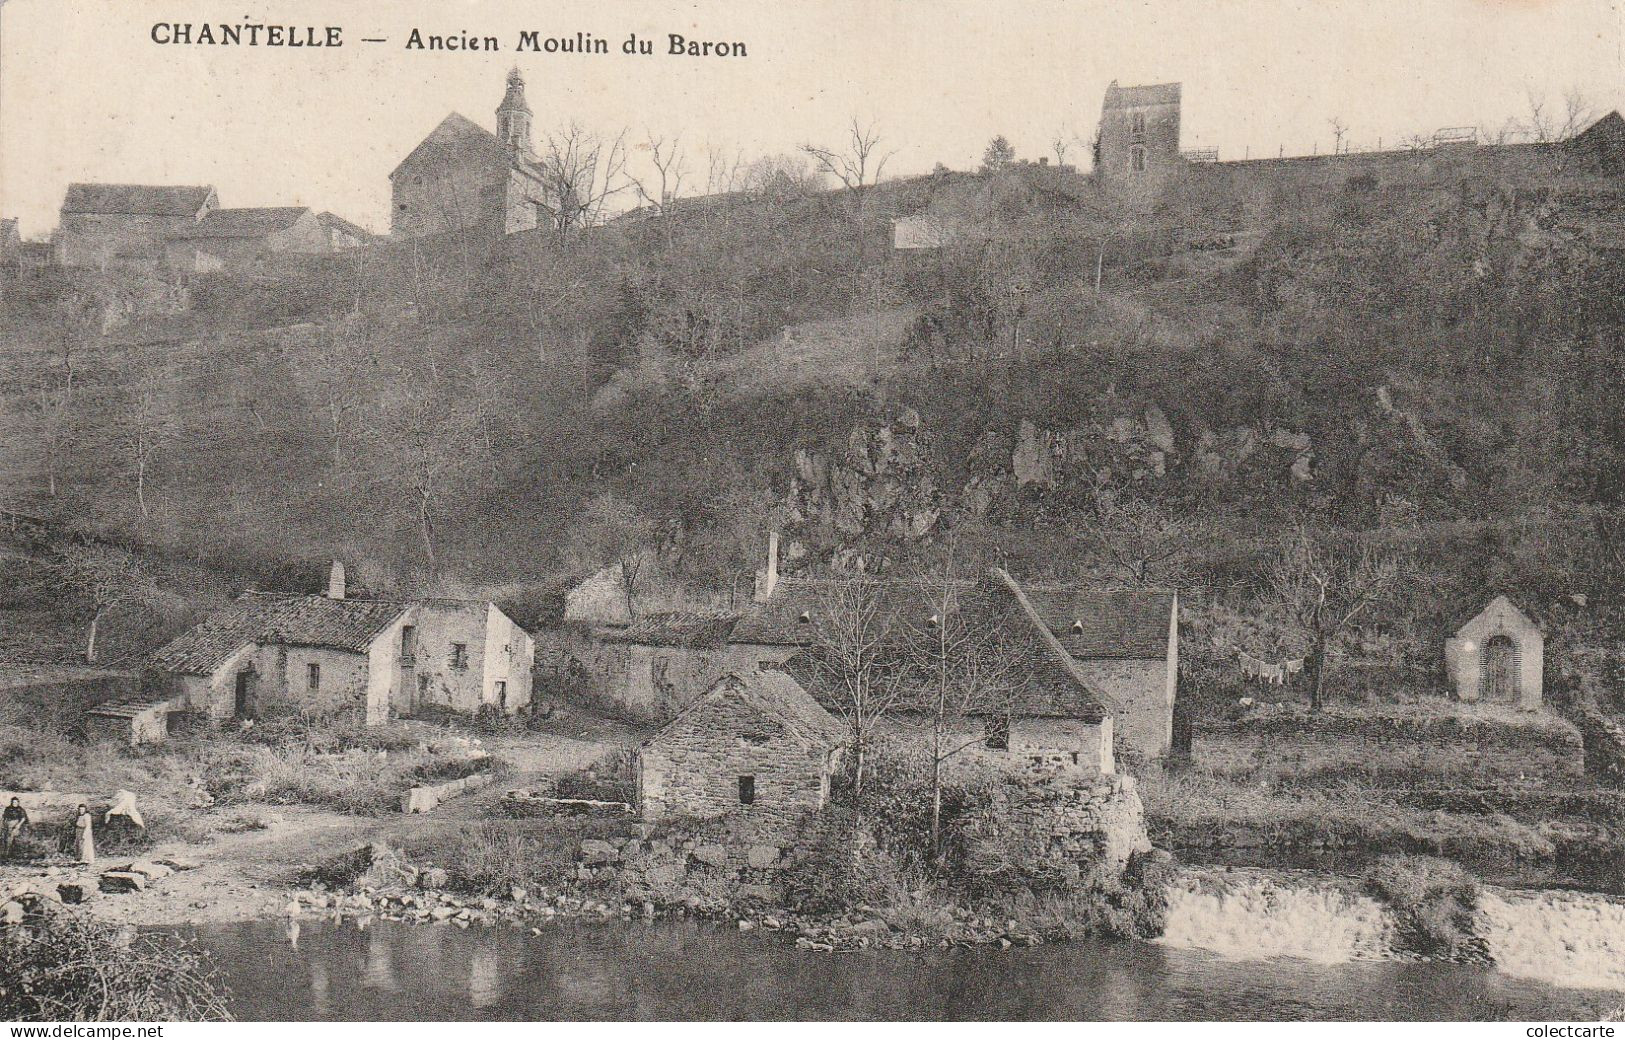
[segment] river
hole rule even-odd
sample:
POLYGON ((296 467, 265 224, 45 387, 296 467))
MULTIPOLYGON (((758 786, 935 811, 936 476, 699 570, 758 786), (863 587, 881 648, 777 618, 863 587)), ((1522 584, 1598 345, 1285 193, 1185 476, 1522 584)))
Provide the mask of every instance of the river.
POLYGON ((1004 950, 989 948, 907 952, 813 953, 795 950, 778 937, 701 923, 552 922, 538 936, 511 926, 460 928, 375 922, 366 927, 328 923, 262 921, 187 930, 208 951, 230 988, 232 1009, 240 1020, 888 1020, 892 1019, 1135 1020, 1377 1020, 1588 1019, 1622 1001, 1621 994, 1558 988, 1464 965, 1387 961, 1324 965, 1288 960, 1240 961, 1152 944, 1095 942, 1004 950))

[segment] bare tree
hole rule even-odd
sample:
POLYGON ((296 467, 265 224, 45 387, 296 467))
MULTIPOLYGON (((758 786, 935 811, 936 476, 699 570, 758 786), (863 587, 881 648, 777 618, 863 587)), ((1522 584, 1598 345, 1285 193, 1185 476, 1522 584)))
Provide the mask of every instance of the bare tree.
MULTIPOLYGON (((657 137, 649 130, 641 147, 648 155, 648 163, 653 171, 641 178, 629 174, 629 179, 642 203, 658 218, 667 217, 667 208, 681 193, 688 173, 679 135, 672 137, 669 142, 663 137, 657 137)), ((673 230, 669 222, 663 222, 662 228, 667 248, 671 247, 673 230)))
POLYGON ((1344 139, 1347 133, 1348 127, 1346 123, 1341 117, 1334 116, 1327 120, 1334 137, 1334 154, 1341 154, 1344 150, 1344 139))
POLYGON ((848 125, 846 142, 842 148, 829 148, 806 143, 801 150, 811 157, 820 170, 836 179, 848 193, 858 197, 880 180, 891 153, 880 153, 881 138, 874 123, 861 124, 857 116, 852 116, 848 125))
POLYGON ((1593 121, 1595 109, 1586 95, 1576 88, 1567 89, 1555 104, 1543 94, 1539 94, 1530 86, 1525 91, 1527 114, 1521 128, 1530 139, 1538 143, 1555 143, 1567 140, 1586 128, 1593 121))
POLYGON ((1076 140, 1076 136, 1069 131, 1065 126, 1056 130, 1051 141, 1051 146, 1057 166, 1065 165, 1067 155, 1076 140))
POLYGON ((354 436, 353 424, 367 402, 360 390, 368 381, 366 377, 381 364, 381 359, 373 341, 373 331, 359 314, 353 314, 328 327, 328 348, 313 357, 302 352, 291 367, 304 386, 304 393, 319 413, 330 445, 330 463, 335 472, 342 471, 345 461, 344 444, 354 436))
POLYGON ((602 222, 608 202, 628 188, 626 136, 624 130, 612 138, 600 137, 573 122, 547 138, 539 160, 545 182, 546 204, 552 215, 554 229, 561 243, 567 243, 577 230, 602 222))
POLYGON ((848 213, 853 236, 854 255, 851 279, 852 300, 855 306, 860 291, 867 258, 867 239, 864 216, 864 204, 867 191, 878 182, 892 153, 881 151, 881 137, 874 123, 864 124, 854 115, 848 123, 846 141, 839 149, 804 143, 801 150, 811 158, 818 170, 834 178, 840 185, 846 197, 848 213))
POLYGON ((64 446, 69 437, 75 411, 76 350, 84 336, 94 329, 98 308, 94 298, 77 291, 64 293, 55 303, 51 330, 57 373, 43 372, 37 390, 38 409, 45 428, 43 445, 48 495, 54 498, 58 491, 58 475, 64 446))
POLYGON ((1199 519, 1175 516, 1158 504, 1142 499, 1125 499, 1116 493, 1102 492, 1096 495, 1093 509, 1079 520, 1079 531, 1097 558, 1118 575, 1144 587, 1177 576, 1183 565, 1199 553, 1207 528, 1199 519))
POLYGON ((368 424, 368 462, 375 495, 386 504, 409 503, 431 578, 439 571, 435 527, 445 501, 472 478, 482 460, 484 444, 473 412, 443 382, 439 365, 430 357, 416 359, 392 372, 392 383, 374 422, 368 424))
POLYGON ((87 600, 91 608, 84 655, 87 663, 96 662, 99 625, 108 611, 127 604, 152 602, 157 596, 156 585, 150 573, 138 558, 118 548, 94 543, 70 543, 59 549, 50 569, 63 586, 87 600))
POLYGON ((160 379, 157 365, 150 361, 145 363, 129 394, 122 430, 124 447, 128 454, 130 470, 134 477, 134 488, 137 505, 143 519, 151 515, 148 493, 151 472, 156 461, 161 455, 174 431, 174 419, 159 400, 160 379))
POLYGON ((744 165, 739 174, 738 188, 757 197, 782 202, 815 194, 824 188, 824 175, 803 156, 775 154, 756 159, 744 165))
POLYGON ((897 651, 906 636, 900 619, 877 583, 857 578, 832 580, 820 593, 814 615, 816 638, 804 659, 812 680, 827 692, 850 731, 854 764, 854 798, 861 806, 866 776, 866 759, 879 729, 905 701, 909 691, 906 671, 897 651))
POLYGON ((926 619, 908 625, 906 652, 909 658, 911 707, 922 718, 931 796, 930 840, 934 856, 942 856, 942 798, 949 765, 969 748, 987 741, 989 723, 1008 722, 1019 693, 1030 680, 1037 655, 1031 645, 1017 634, 1028 630, 1012 618, 993 618, 972 600, 971 589, 954 578, 951 554, 946 570, 924 583, 921 607, 926 619))
POLYGON ((1308 647, 1304 667, 1311 685, 1311 708, 1318 711, 1322 706, 1328 650, 1357 617, 1388 596, 1398 577, 1397 560, 1362 543, 1355 555, 1348 555, 1317 543, 1301 526, 1286 539, 1268 573, 1268 589, 1284 621, 1308 647))
POLYGON ((636 597, 647 580, 655 533, 655 524, 634 505, 611 492, 604 492, 591 499, 583 508, 564 549, 564 557, 575 569, 594 571, 608 563, 618 566, 621 589, 628 616, 636 617, 636 597))

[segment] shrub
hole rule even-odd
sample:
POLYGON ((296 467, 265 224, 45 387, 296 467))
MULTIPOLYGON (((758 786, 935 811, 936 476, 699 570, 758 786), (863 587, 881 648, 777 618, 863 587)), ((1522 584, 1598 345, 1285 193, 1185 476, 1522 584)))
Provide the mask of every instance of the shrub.
POLYGON ((912 903, 912 894, 932 887, 932 879, 920 860, 911 856, 905 858, 877 844, 870 826, 848 811, 834 812, 816 823, 807 835, 808 854, 786 879, 786 904, 802 912, 817 914, 841 913, 859 905, 895 907, 912 903))
POLYGON ((48 906, 33 914, 0 945, 0 1018, 12 1021, 230 1021, 225 989, 202 955, 190 942, 172 934, 140 934, 91 921, 65 909, 48 906))
POLYGON ((502 895, 514 886, 558 885, 574 877, 576 855, 582 839, 614 833, 614 823, 573 818, 551 820, 546 828, 522 831, 514 825, 491 821, 460 828, 451 833, 431 839, 408 844, 406 852, 417 864, 431 863, 447 871, 449 888, 458 891, 502 895))
POLYGON ((1452 861, 1423 856, 1383 856, 1367 870, 1366 883, 1373 895, 1387 903, 1394 915, 1400 941, 1408 951, 1439 958, 1481 960, 1486 956, 1485 944, 1472 930, 1480 885, 1464 868, 1452 861))

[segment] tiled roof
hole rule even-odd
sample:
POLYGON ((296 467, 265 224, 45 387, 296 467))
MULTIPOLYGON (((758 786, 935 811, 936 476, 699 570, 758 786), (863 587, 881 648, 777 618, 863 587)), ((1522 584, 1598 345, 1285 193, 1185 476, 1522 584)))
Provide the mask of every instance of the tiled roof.
POLYGON ((736 615, 712 614, 689 611, 650 613, 637 619, 624 628, 608 632, 601 637, 605 642, 630 643, 654 646, 685 647, 717 647, 724 644, 738 619, 736 615))
POLYGON ((1174 596, 1170 591, 1098 590, 1075 586, 1027 586, 1023 588, 1037 613, 1074 659, 1161 659, 1167 655, 1174 596))
POLYGON ((1103 107, 1107 109, 1133 107, 1158 104, 1178 104, 1181 96, 1181 83, 1173 83, 1120 87, 1114 82, 1107 88, 1103 107))
POLYGON ((270 208, 241 208, 212 210, 194 226, 171 234, 172 238, 259 238, 291 227, 311 210, 306 207, 274 207, 270 208))
POLYGON ((138 697, 102 703, 88 710, 86 714, 100 717, 126 719, 133 719, 152 710, 167 710, 174 707, 173 698, 144 698, 138 697))
POLYGON ((778 720, 810 745, 831 749, 845 742, 848 729, 827 710, 790 675, 780 670, 756 671, 727 674, 703 694, 684 708, 660 731, 646 741, 646 745, 658 744, 667 732, 681 725, 687 716, 701 704, 724 697, 736 698, 752 706, 766 716, 778 720))
MULTIPOLYGON (((819 640, 821 614, 837 607, 845 589, 860 588, 878 597, 874 605, 876 616, 891 624, 922 621, 931 614, 929 606, 932 585, 916 580, 889 580, 857 577, 836 579, 787 578, 780 577, 768 602, 755 605, 735 624, 729 643, 771 646, 810 646, 819 640)), ((975 590, 975 582, 958 582, 963 592, 975 590)))
POLYGON ((363 240, 368 240, 374 237, 373 233, 361 226, 345 219, 329 211, 323 211, 317 215, 324 227, 342 232, 363 240))
POLYGON ((68 187, 62 209, 65 213, 158 215, 167 216, 192 216, 199 212, 213 192, 213 188, 206 186, 168 186, 73 183, 68 187))
POLYGON ((248 592, 153 653, 152 663, 163 670, 192 675, 208 675, 245 646, 253 643, 310 646, 362 652, 409 607, 401 602, 329 599, 322 596, 284 596, 248 592))
MULTIPOLYGON (((1078 661, 1099 659, 1166 660, 1175 597, 1172 592, 1104 591, 1075 586, 1022 587, 1006 574, 994 570, 984 582, 957 582, 960 609, 979 617, 979 624, 1001 626, 1024 624, 1034 631, 1044 660, 1028 677, 1015 699, 1014 711, 1020 716, 1074 718, 1096 721, 1115 706, 1112 697, 1084 676, 1078 661)), ((771 599, 740 619, 728 640, 732 644, 812 647, 820 640, 822 612, 838 608, 839 589, 855 580, 780 579, 771 599)), ((932 585, 923 582, 854 579, 879 597, 874 603, 878 623, 893 625, 899 642, 929 616, 932 585)), ((791 665, 792 672, 805 681, 813 681, 807 669, 791 665)))
MULTIPOLYGON (((1166 591, 1096 590, 1084 586, 1025 586, 1034 608, 1071 655, 1079 659, 1163 659, 1167 654, 1174 593, 1166 591)), ((755 607, 738 621, 728 639, 729 643, 772 646, 808 646, 819 640, 819 614, 833 606, 832 599, 843 580, 780 578, 771 599, 755 607)), ((916 581, 870 580, 869 586, 881 597, 877 608, 886 616, 899 619, 929 616, 930 585, 916 581)), ((978 583, 963 582, 960 594, 971 599, 989 597, 989 589, 978 583)))
POLYGON ((485 158, 495 164, 504 163, 540 180, 546 175, 537 164, 505 148, 496 134, 455 111, 447 115, 390 173, 391 180, 406 167, 418 160, 436 160, 443 162, 455 157, 460 162, 473 158, 485 158))

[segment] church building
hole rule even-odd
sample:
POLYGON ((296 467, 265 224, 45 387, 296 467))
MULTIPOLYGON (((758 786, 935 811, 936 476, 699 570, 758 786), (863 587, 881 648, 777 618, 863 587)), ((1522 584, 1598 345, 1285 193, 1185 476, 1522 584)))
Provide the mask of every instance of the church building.
POLYGON ((496 111, 496 134, 458 113, 450 113, 390 174, 392 187, 391 232, 394 237, 415 237, 468 229, 499 235, 534 229, 551 221, 545 175, 531 144, 532 111, 525 100, 524 80, 516 66, 508 75, 505 96, 496 111))

